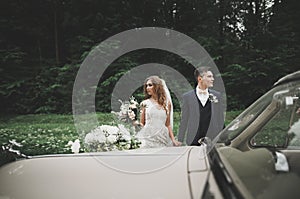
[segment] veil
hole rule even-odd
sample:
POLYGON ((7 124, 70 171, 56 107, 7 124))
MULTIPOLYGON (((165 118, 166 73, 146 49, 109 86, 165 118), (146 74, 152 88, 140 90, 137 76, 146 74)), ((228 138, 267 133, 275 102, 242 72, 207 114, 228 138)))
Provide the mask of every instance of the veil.
POLYGON ((162 79, 161 79, 164 90, 166 95, 167 101, 168 102, 171 104, 170 117, 170 124, 173 130, 173 105, 172 100, 169 89, 168 88, 164 80, 162 79))

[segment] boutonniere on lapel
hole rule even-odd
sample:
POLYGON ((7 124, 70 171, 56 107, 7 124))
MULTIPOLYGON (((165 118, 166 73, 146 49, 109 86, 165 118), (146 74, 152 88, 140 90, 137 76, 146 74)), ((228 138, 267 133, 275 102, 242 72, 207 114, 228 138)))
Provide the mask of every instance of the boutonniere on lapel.
POLYGON ((210 93, 209 94, 209 98, 210 102, 214 103, 218 103, 219 102, 218 99, 214 94, 210 93))

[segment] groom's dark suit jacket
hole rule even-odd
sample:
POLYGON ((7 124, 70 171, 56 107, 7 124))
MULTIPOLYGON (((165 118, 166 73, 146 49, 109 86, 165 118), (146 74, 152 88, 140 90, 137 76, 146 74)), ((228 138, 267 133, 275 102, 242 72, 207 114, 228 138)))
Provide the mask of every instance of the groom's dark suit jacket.
POLYGON ((217 135, 224 127, 224 113, 225 109, 223 100, 220 92, 210 89, 209 88, 209 92, 218 98, 218 103, 210 102, 210 112, 207 108, 204 112, 202 106, 196 94, 196 89, 195 89, 188 92, 183 95, 183 101, 181 115, 181 119, 178 136, 178 141, 183 142, 186 140, 186 145, 190 145, 195 142, 195 138, 202 137, 204 133, 199 130, 204 129, 199 127, 200 119, 205 120, 202 118, 209 118, 209 116, 203 114, 211 114, 210 120, 206 125, 208 126, 207 131, 205 136, 210 137, 208 138, 214 139, 217 135), (201 110, 201 115, 200 113, 201 110))

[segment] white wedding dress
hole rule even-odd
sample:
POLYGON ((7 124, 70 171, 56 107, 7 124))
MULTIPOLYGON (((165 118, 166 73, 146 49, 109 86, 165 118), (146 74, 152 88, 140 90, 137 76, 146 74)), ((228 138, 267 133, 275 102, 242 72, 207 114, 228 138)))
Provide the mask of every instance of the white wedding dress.
POLYGON ((142 102, 145 106, 146 111, 145 118, 145 126, 137 133, 137 137, 142 143, 140 147, 141 148, 150 148, 163 147, 172 146, 172 142, 169 136, 169 133, 167 128, 165 124, 167 118, 166 111, 158 104, 153 102, 149 99, 147 99, 142 102))

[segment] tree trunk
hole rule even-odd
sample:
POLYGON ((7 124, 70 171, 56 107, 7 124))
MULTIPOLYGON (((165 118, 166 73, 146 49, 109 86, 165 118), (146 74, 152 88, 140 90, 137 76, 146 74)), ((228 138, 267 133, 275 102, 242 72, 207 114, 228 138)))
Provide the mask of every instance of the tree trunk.
POLYGON ((56 64, 58 65, 60 63, 59 50, 58 34, 57 19, 57 1, 55 0, 54 3, 54 32, 55 52, 56 64))
POLYGON ((224 53, 223 49, 224 41, 224 0, 220 0, 219 3, 219 8, 218 6, 219 10, 219 34, 220 54, 221 58, 220 58, 219 62, 222 68, 223 66, 224 68, 225 63, 224 65, 224 53))
POLYGON ((42 65, 42 56, 41 47, 40 38, 38 38, 38 47, 39 59, 39 63, 41 67, 42 65))

